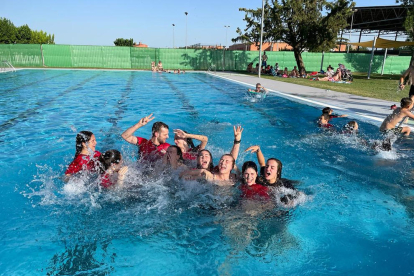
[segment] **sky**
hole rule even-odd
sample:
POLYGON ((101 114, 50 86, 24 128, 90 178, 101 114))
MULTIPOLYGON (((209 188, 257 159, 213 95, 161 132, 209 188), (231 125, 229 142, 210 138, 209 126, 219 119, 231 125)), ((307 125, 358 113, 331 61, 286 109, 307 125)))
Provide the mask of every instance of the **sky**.
MULTIPOLYGON (((178 0, 172 1, 160 0, 156 1, 126 0, 74 0, 70 1, 64 0, 0 0, 0 17, 6 18, 12 21, 16 27, 26 24, 33 30, 42 30, 55 35, 55 44, 114 46, 113 41, 118 38, 133 38, 136 43, 141 42, 155 48, 168 48, 185 46, 187 36, 187 45, 199 43, 203 45, 232 45, 230 39, 237 36, 236 31, 237 27, 245 28, 244 13, 239 11, 239 7, 250 8, 256 8, 261 7, 261 0, 216 0, 202 1, 178 0), (184 12, 188 12, 187 17, 184 12), (223 26, 231 26, 227 28, 223 26)), ((397 5, 394 0, 356 0, 356 6, 375 6, 397 5)), ((350 41, 357 41, 358 35, 354 34, 350 41)), ((365 41, 373 38, 367 37, 360 40, 365 41)))

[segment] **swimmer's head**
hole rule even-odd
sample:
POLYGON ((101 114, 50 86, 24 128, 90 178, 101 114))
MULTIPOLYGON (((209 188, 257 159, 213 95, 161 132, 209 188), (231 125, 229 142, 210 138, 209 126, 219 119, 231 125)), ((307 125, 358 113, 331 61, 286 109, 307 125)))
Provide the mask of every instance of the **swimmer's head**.
POLYGON ((324 109, 323 107, 322 114, 329 114, 327 115, 331 114, 333 110, 329 107, 325 107, 324 109))
POLYGON ((344 127, 346 129, 352 131, 357 131, 359 127, 357 122, 355 121, 351 121, 347 123, 344 127))
POLYGON ((172 145, 168 147, 166 154, 167 157, 171 159, 174 159, 174 161, 179 162, 179 161, 183 162, 184 161, 182 151, 179 147, 175 145, 172 145))
POLYGON ((198 151, 197 160, 197 169, 207 169, 208 171, 212 171, 214 167, 213 162, 213 160, 211 152, 205 149, 198 151))
POLYGON ((402 98, 401 101, 401 108, 412 108, 413 102, 410 98, 406 97, 407 98, 402 98))
POLYGON ((235 160, 233 156, 230 154, 224 154, 220 159, 218 167, 220 173, 224 174, 229 173, 229 175, 232 169, 233 169, 235 164, 235 160))
POLYGON ((265 172, 265 179, 271 183, 275 183, 277 181, 281 178, 282 170, 282 162, 279 160, 275 158, 269 158, 266 163, 265 172))
POLYGON ((96 144, 96 140, 94 135, 92 132, 88 131, 82 131, 78 133, 76 137, 76 149, 75 158, 81 153, 82 149, 87 149, 85 150, 91 149, 89 150, 95 151, 96 144))
POLYGON ((102 166, 101 171, 102 173, 110 168, 112 168, 112 170, 116 172, 117 170, 118 172, 121 167, 123 162, 121 153, 117 150, 113 149, 107 151, 100 156, 99 161, 101 162, 102 166))
POLYGON ((153 124, 152 131, 152 137, 155 137, 160 144, 161 144, 165 143, 168 138, 169 129, 168 125, 162 122, 156 122, 153 124))
POLYGON ((252 185, 256 183, 257 175, 257 166, 254 162, 250 161, 248 161, 244 163, 242 167, 242 174, 244 183, 248 185, 252 185))
POLYGON ((262 87, 260 83, 257 83, 256 86, 257 89, 261 89, 262 87))

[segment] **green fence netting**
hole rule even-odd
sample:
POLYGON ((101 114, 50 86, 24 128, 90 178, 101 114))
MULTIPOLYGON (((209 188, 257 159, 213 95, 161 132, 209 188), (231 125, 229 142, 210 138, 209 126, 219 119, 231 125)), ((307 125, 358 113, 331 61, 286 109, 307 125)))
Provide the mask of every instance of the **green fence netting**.
MULTIPOLYGON (((259 61, 259 51, 229 51, 206 49, 175 49, 97 46, 56 45, 4 44, 0 46, 0 60, 8 60, 16 67, 43 67, 92 68, 137 69, 150 70, 152 60, 157 64, 161 59, 164 69, 205 70, 211 69, 220 70, 245 70, 251 61, 254 67, 259 61)), ((342 63, 349 69, 356 72, 368 72, 371 54, 361 53, 316 53, 304 52, 302 56, 307 71, 319 71, 322 65, 324 71, 329 64, 335 67, 342 63), (324 56, 322 64, 322 55, 324 56)), ((282 70, 286 67, 290 70, 297 66, 293 51, 283 51, 271 52, 266 52, 268 57, 267 64, 274 66, 277 62, 282 70)), ((401 74, 408 66, 411 57, 403 56, 388 56, 385 61, 384 74, 401 74)), ((381 73, 383 62, 383 55, 374 55, 371 73, 381 73)))
POLYGON ((42 67, 43 65, 41 47, 41 45, 37 44, 0 44, 0 61, 6 60, 10 62, 13 66, 18 67, 42 67))

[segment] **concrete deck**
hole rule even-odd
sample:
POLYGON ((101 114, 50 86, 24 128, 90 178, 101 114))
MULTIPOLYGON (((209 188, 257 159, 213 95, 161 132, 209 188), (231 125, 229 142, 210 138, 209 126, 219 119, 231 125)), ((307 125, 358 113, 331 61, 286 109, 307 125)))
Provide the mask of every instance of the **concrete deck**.
MULTIPOLYGON (((314 106, 325 107, 329 106, 336 110, 342 110, 338 113, 347 114, 352 117, 356 117, 364 121, 368 121, 379 126, 386 116, 391 113, 390 106, 395 103, 399 107, 399 103, 377 99, 370 98, 328 90, 300 85, 283 82, 275 80, 266 79, 251 75, 245 75, 228 72, 211 73, 218 77, 244 84, 253 87, 259 82, 270 91, 275 93, 283 97, 296 101, 314 106)), ((342 84, 345 85, 353 85, 351 84, 342 84)), ((402 97, 406 94, 404 93, 402 97)))

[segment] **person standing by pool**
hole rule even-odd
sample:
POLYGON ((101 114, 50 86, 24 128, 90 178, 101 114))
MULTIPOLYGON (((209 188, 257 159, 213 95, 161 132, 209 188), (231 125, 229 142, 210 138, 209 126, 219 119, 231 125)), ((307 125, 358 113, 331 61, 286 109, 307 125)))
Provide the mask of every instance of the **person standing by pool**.
POLYGON ((175 144, 181 149, 184 160, 195 160, 197 159, 197 155, 199 151, 205 148, 208 142, 208 137, 203 135, 200 135, 190 134, 184 131, 179 129, 175 129, 174 132, 175 133, 174 140, 175 144), (198 146, 195 146, 192 139, 193 139, 197 140, 201 142, 198 146))
POLYGON ((405 84, 405 79, 407 79, 406 85, 410 85, 409 98, 414 101, 414 85, 413 81, 414 75, 414 60, 413 60, 410 65, 410 66, 403 74, 400 79, 400 83, 399 87, 401 91, 402 90, 405 88, 404 82, 405 84))
POLYGON ((264 50, 264 54, 262 56, 262 68, 264 66, 266 69, 267 63, 268 58, 265 51, 264 50))
POLYGON ((96 151, 96 144, 97 144, 95 136, 92 132, 88 131, 82 131, 77 134, 76 139, 76 150, 74 159, 68 167, 65 173, 66 178, 81 171, 96 171, 99 166, 99 162, 98 159, 101 154, 99 151, 96 151))
POLYGON ((155 118, 152 113, 145 117, 141 118, 139 122, 122 133, 122 138, 129 143, 138 146, 139 150, 140 158, 144 160, 151 161, 155 161, 161 158, 166 152, 170 144, 166 143, 166 139, 168 139, 169 127, 165 123, 161 122, 155 122, 152 127, 152 137, 148 140, 141 137, 133 136, 134 132, 140 128, 144 126, 155 118))
POLYGON ((100 185, 105 188, 111 188, 115 186, 119 188, 123 186, 123 182, 125 178, 125 175, 128 171, 128 166, 123 166, 123 161, 121 153, 117 150, 112 149, 107 151, 99 157, 101 164, 101 170, 100 185))

